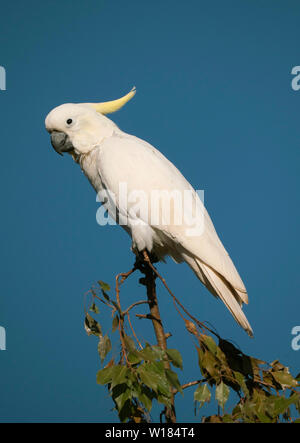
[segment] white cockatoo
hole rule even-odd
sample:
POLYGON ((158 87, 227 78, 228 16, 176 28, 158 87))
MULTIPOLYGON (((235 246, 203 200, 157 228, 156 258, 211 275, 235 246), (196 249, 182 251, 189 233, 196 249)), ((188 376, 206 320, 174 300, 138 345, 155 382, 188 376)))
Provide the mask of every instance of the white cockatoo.
POLYGON ((199 279, 212 294, 223 301, 239 325, 252 337, 252 329, 242 310, 243 303, 248 303, 247 291, 233 263, 218 236, 211 220, 198 194, 173 164, 160 152, 148 143, 119 129, 117 125, 104 115, 117 111, 135 95, 135 87, 129 93, 120 99, 101 103, 64 104, 53 109, 46 118, 46 129, 50 133, 52 146, 60 154, 67 151, 79 165, 97 193, 109 190, 109 196, 106 200, 106 208, 111 216, 129 233, 132 239, 132 248, 135 253, 147 251, 160 260, 169 255, 178 263, 185 261, 191 268, 199 279), (121 184, 126 186, 127 195, 139 195, 141 191, 148 204, 151 200, 155 191, 171 192, 180 193, 190 192, 195 204, 179 222, 175 219, 176 198, 171 201, 169 218, 163 212, 161 202, 157 205, 159 216, 154 224, 152 219, 153 205, 148 212, 136 209, 136 199, 125 199, 120 194, 121 184), (197 225, 196 233, 190 231, 197 225), (201 208, 198 216, 197 208, 201 208), (197 216, 201 221, 200 225, 197 216))

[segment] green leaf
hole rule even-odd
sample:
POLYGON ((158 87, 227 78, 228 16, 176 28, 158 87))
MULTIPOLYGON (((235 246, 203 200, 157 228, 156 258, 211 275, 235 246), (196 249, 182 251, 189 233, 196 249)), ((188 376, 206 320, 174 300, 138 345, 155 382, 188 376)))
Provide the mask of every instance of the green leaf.
POLYGON ((183 391, 180 384, 177 373, 176 373, 170 369, 166 369, 166 377, 170 384, 172 386, 178 390, 182 395, 183 393, 183 391))
POLYGON ((160 378, 164 378, 165 376, 165 372, 164 363, 161 361, 156 361, 145 365, 150 372, 153 372, 159 376, 160 378))
POLYGON ((183 369, 182 361, 182 357, 179 351, 175 349, 167 349, 166 353, 169 358, 174 366, 179 368, 182 369, 183 369))
POLYGON ((226 414, 222 416, 222 422, 225 423, 234 423, 235 421, 233 417, 231 416, 233 415, 227 414, 226 414))
POLYGON ((252 417, 252 420, 257 421, 256 418, 257 417, 261 423, 269 423, 273 422, 272 416, 272 412, 274 408, 274 399, 275 397, 271 395, 268 398, 265 391, 257 386, 255 389, 253 389, 252 395, 247 404, 246 410, 250 417, 252 417))
POLYGON ((85 321, 84 322, 84 326, 87 333, 89 335, 94 334, 92 335, 101 336, 102 334, 101 327, 99 323, 94 319, 89 315, 91 314, 86 313, 85 321))
POLYGON ((237 382, 246 396, 250 395, 249 394, 249 391, 246 384, 244 376, 240 372, 236 371, 233 371, 234 377, 237 382))
POLYGON ((128 351, 132 352, 136 351, 136 347, 134 341, 130 336, 126 335, 124 335, 124 339, 126 347, 128 351))
POLYGON ((157 401, 160 403, 161 403, 168 407, 166 408, 171 408, 172 406, 170 398, 170 396, 165 396, 161 394, 160 393, 157 397, 157 401))
POLYGON ((228 399, 230 391, 227 385, 226 386, 222 380, 217 386, 216 388, 215 397, 222 409, 224 410, 224 407, 228 399))
POLYGON ((121 311, 119 306, 118 305, 114 300, 110 300, 110 301, 114 306, 116 310, 117 310, 120 315, 121 315, 121 311))
POLYGON ((142 382, 147 386, 157 392, 158 388, 158 384, 160 380, 158 376, 158 375, 153 376, 153 373, 152 373, 146 369, 147 368, 143 365, 140 365, 138 369, 138 373, 142 382))
POLYGON ((112 397, 115 402, 116 402, 118 409, 119 413, 121 410, 124 406, 127 400, 131 399, 131 390, 129 389, 128 388, 126 384, 119 384, 113 388, 112 391, 112 397))
POLYGON ((204 371, 208 372, 212 378, 214 378, 217 382, 219 379, 221 374, 220 371, 219 363, 215 358, 212 353, 207 350, 206 350, 203 356, 202 360, 202 364, 204 371))
POLYGON ((296 409, 300 415, 300 391, 298 394, 298 398, 295 402, 295 405, 296 409))
POLYGON ((267 389, 268 389, 272 388, 277 390, 280 389, 281 389, 281 387, 272 375, 272 372, 269 370, 262 370, 262 374, 263 382, 271 386, 268 386, 267 389))
POLYGON ((140 377, 142 382, 147 386, 156 392, 168 397, 170 394, 170 386, 169 382, 166 377, 166 376, 162 362, 153 362, 151 363, 143 364, 139 366, 137 371, 140 377))
POLYGON ((243 407, 243 405, 239 403, 233 408, 232 413, 232 415, 235 416, 236 419, 240 419, 242 415, 243 407))
POLYGON ((278 361, 280 360, 274 360, 271 364, 270 362, 270 366, 276 371, 286 370, 287 368, 278 361))
POLYGON ((196 346, 198 357, 198 364, 200 368, 202 375, 205 375, 205 372, 202 362, 204 356, 204 352, 200 347, 196 346))
POLYGON ((153 351, 151 347, 149 346, 147 346, 140 351, 139 350, 139 354, 144 360, 151 361, 156 361, 157 359, 157 353, 153 351))
POLYGON ((141 386, 141 388, 138 397, 139 401, 143 404, 148 412, 150 412, 152 408, 152 403, 153 395, 151 390, 146 386, 141 386))
POLYGON ((170 384, 166 377, 166 374, 163 362, 161 361, 157 361, 144 365, 147 369, 148 373, 152 378, 157 380, 157 390, 163 395, 169 397, 170 395, 170 384))
POLYGON ((274 402, 274 408, 273 415, 274 417, 280 414, 284 413, 289 406, 294 403, 298 400, 298 394, 296 393, 289 398, 279 397, 275 397, 274 402))
POLYGON ((111 342, 108 336, 107 335, 103 336, 105 337, 101 336, 100 337, 98 345, 98 352, 100 356, 101 362, 102 364, 104 360, 104 359, 111 349, 111 342))
POLYGON ((223 368, 225 369, 225 366, 228 371, 231 371, 228 360, 227 360, 226 356, 220 348, 221 347, 217 347, 216 356, 222 363, 223 368))
POLYGON ((100 312, 99 308, 96 306, 95 301, 90 308, 90 311, 96 314, 99 314, 100 312))
POLYGON ((152 350, 155 354, 157 358, 157 359, 162 360, 163 360, 165 356, 165 352, 160 346, 156 345, 152 345, 151 348, 152 350))
POLYGON ((125 401, 125 402, 120 410, 118 410, 119 418, 121 423, 124 423, 132 420, 133 417, 132 416, 133 409, 132 408, 132 403, 129 398, 128 400, 125 401))
POLYGON ((206 383, 201 385, 200 384, 194 393, 194 400, 199 402, 200 403, 200 407, 202 407, 205 402, 209 402, 211 398, 211 393, 206 383))
POLYGON ((142 361, 142 357, 139 355, 139 351, 134 351, 136 352, 129 352, 128 356, 127 357, 128 361, 133 365, 140 363, 142 361))
POLYGON ((119 318, 118 314, 116 314, 113 319, 112 324, 112 332, 115 332, 119 325, 119 318))
POLYGON ((202 340, 204 342, 206 346, 209 350, 211 352, 215 355, 216 355, 217 351, 217 345, 212 337, 204 334, 200 334, 201 338, 201 342, 202 340))
POLYGON ((101 288, 102 289, 104 290, 102 291, 110 291, 110 287, 109 284, 106 283, 100 280, 99 279, 98 283, 101 288))
POLYGON ((295 387, 299 385, 298 384, 297 382, 290 373, 282 371, 279 371, 275 372, 271 372, 271 373, 274 378, 282 387, 283 388, 295 387))
POLYGON ((164 378, 159 381, 158 386, 158 394, 160 394, 166 397, 170 398, 171 396, 171 388, 170 383, 165 376, 164 378))
POLYGON ((118 365, 117 364, 116 369, 113 373, 112 378, 112 387, 113 387, 120 384, 128 384, 128 379, 130 372, 129 368, 126 367, 128 366, 122 365, 118 365))
POLYGON ((115 368, 115 366, 110 366, 112 367, 105 368, 97 372, 97 383, 103 385, 107 384, 107 383, 111 382, 115 368))

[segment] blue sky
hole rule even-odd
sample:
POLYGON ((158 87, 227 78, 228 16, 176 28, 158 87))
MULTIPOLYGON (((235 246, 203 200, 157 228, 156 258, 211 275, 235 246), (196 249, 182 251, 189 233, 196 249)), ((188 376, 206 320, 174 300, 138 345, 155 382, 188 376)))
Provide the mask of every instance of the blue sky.
MULTIPOLYGON (((159 268, 176 294, 199 319, 212 322, 222 336, 233 340, 246 352, 269 361, 278 358, 295 373, 299 373, 300 353, 291 348, 291 329, 299 323, 299 160, 300 144, 299 121, 300 92, 291 88, 291 68, 300 64, 299 35, 300 6, 298 1, 163 1, 89 1, 68 0, 37 2, 8 1, 1 6, 0 64, 7 72, 7 91, 0 91, 1 140, 1 278, 0 325, 6 328, 8 350, 0 352, 0 421, 118 421, 105 389, 96 385, 96 373, 100 366, 94 337, 88 337, 83 328, 83 295, 98 278, 113 284, 115 274, 130 269, 132 262, 129 238, 120 227, 99 227, 96 222, 96 196, 86 179, 70 158, 60 158, 52 149, 44 124, 45 116, 53 107, 66 102, 102 101, 119 97, 136 85, 138 93, 129 104, 112 118, 123 130, 147 140, 163 152, 182 172, 195 188, 205 190, 205 203, 223 243, 230 253, 248 289, 250 304, 244 309, 256 335, 252 340, 237 326, 224 305, 213 298, 185 265, 161 264, 159 268)), ((182 351, 185 372, 179 379, 184 383, 199 377, 194 343, 179 319, 165 290, 159 285, 159 299, 167 330, 173 333, 168 345, 182 351)), ((180 422, 197 421, 193 414, 193 389, 178 400, 177 411, 180 422)), ((122 290, 125 304, 145 297, 135 275, 122 290)), ((137 327, 141 335, 151 337, 149 327, 140 321, 137 327)), ((110 325, 103 309, 104 325, 110 325)))

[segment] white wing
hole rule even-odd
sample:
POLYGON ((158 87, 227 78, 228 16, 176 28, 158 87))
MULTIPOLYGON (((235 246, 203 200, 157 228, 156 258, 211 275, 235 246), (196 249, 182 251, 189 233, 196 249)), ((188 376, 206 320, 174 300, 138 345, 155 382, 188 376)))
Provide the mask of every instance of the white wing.
MULTIPOLYGON (((175 250, 173 256, 179 261, 185 260, 212 294, 221 298, 241 326, 252 336, 252 329, 240 307, 243 303, 248 303, 247 291, 234 265, 217 234, 207 211, 203 207, 204 221, 204 228, 201 236, 195 237, 185 235, 191 227, 184 223, 180 226, 173 224, 168 225, 162 224, 151 226, 150 217, 146 221, 162 240, 168 241, 169 246, 175 250)), ((146 142, 139 138, 120 132, 106 139, 100 146, 98 161, 98 171, 102 181, 106 187, 118 195, 119 182, 127 183, 128 193, 135 190, 141 190, 145 192, 150 202, 150 195, 152 190, 181 191, 193 189, 177 168, 156 149, 146 142)), ((199 196, 194 192, 199 204, 203 206, 199 196)), ((120 211, 126 212, 127 208, 118 207, 120 211)))

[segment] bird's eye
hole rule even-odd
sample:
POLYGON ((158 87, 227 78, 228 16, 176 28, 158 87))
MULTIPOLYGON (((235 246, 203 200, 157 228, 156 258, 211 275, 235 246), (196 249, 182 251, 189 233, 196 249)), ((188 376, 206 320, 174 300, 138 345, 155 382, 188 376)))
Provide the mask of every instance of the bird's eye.
POLYGON ((65 122, 69 125, 71 125, 73 121, 72 119, 69 119, 65 122))

